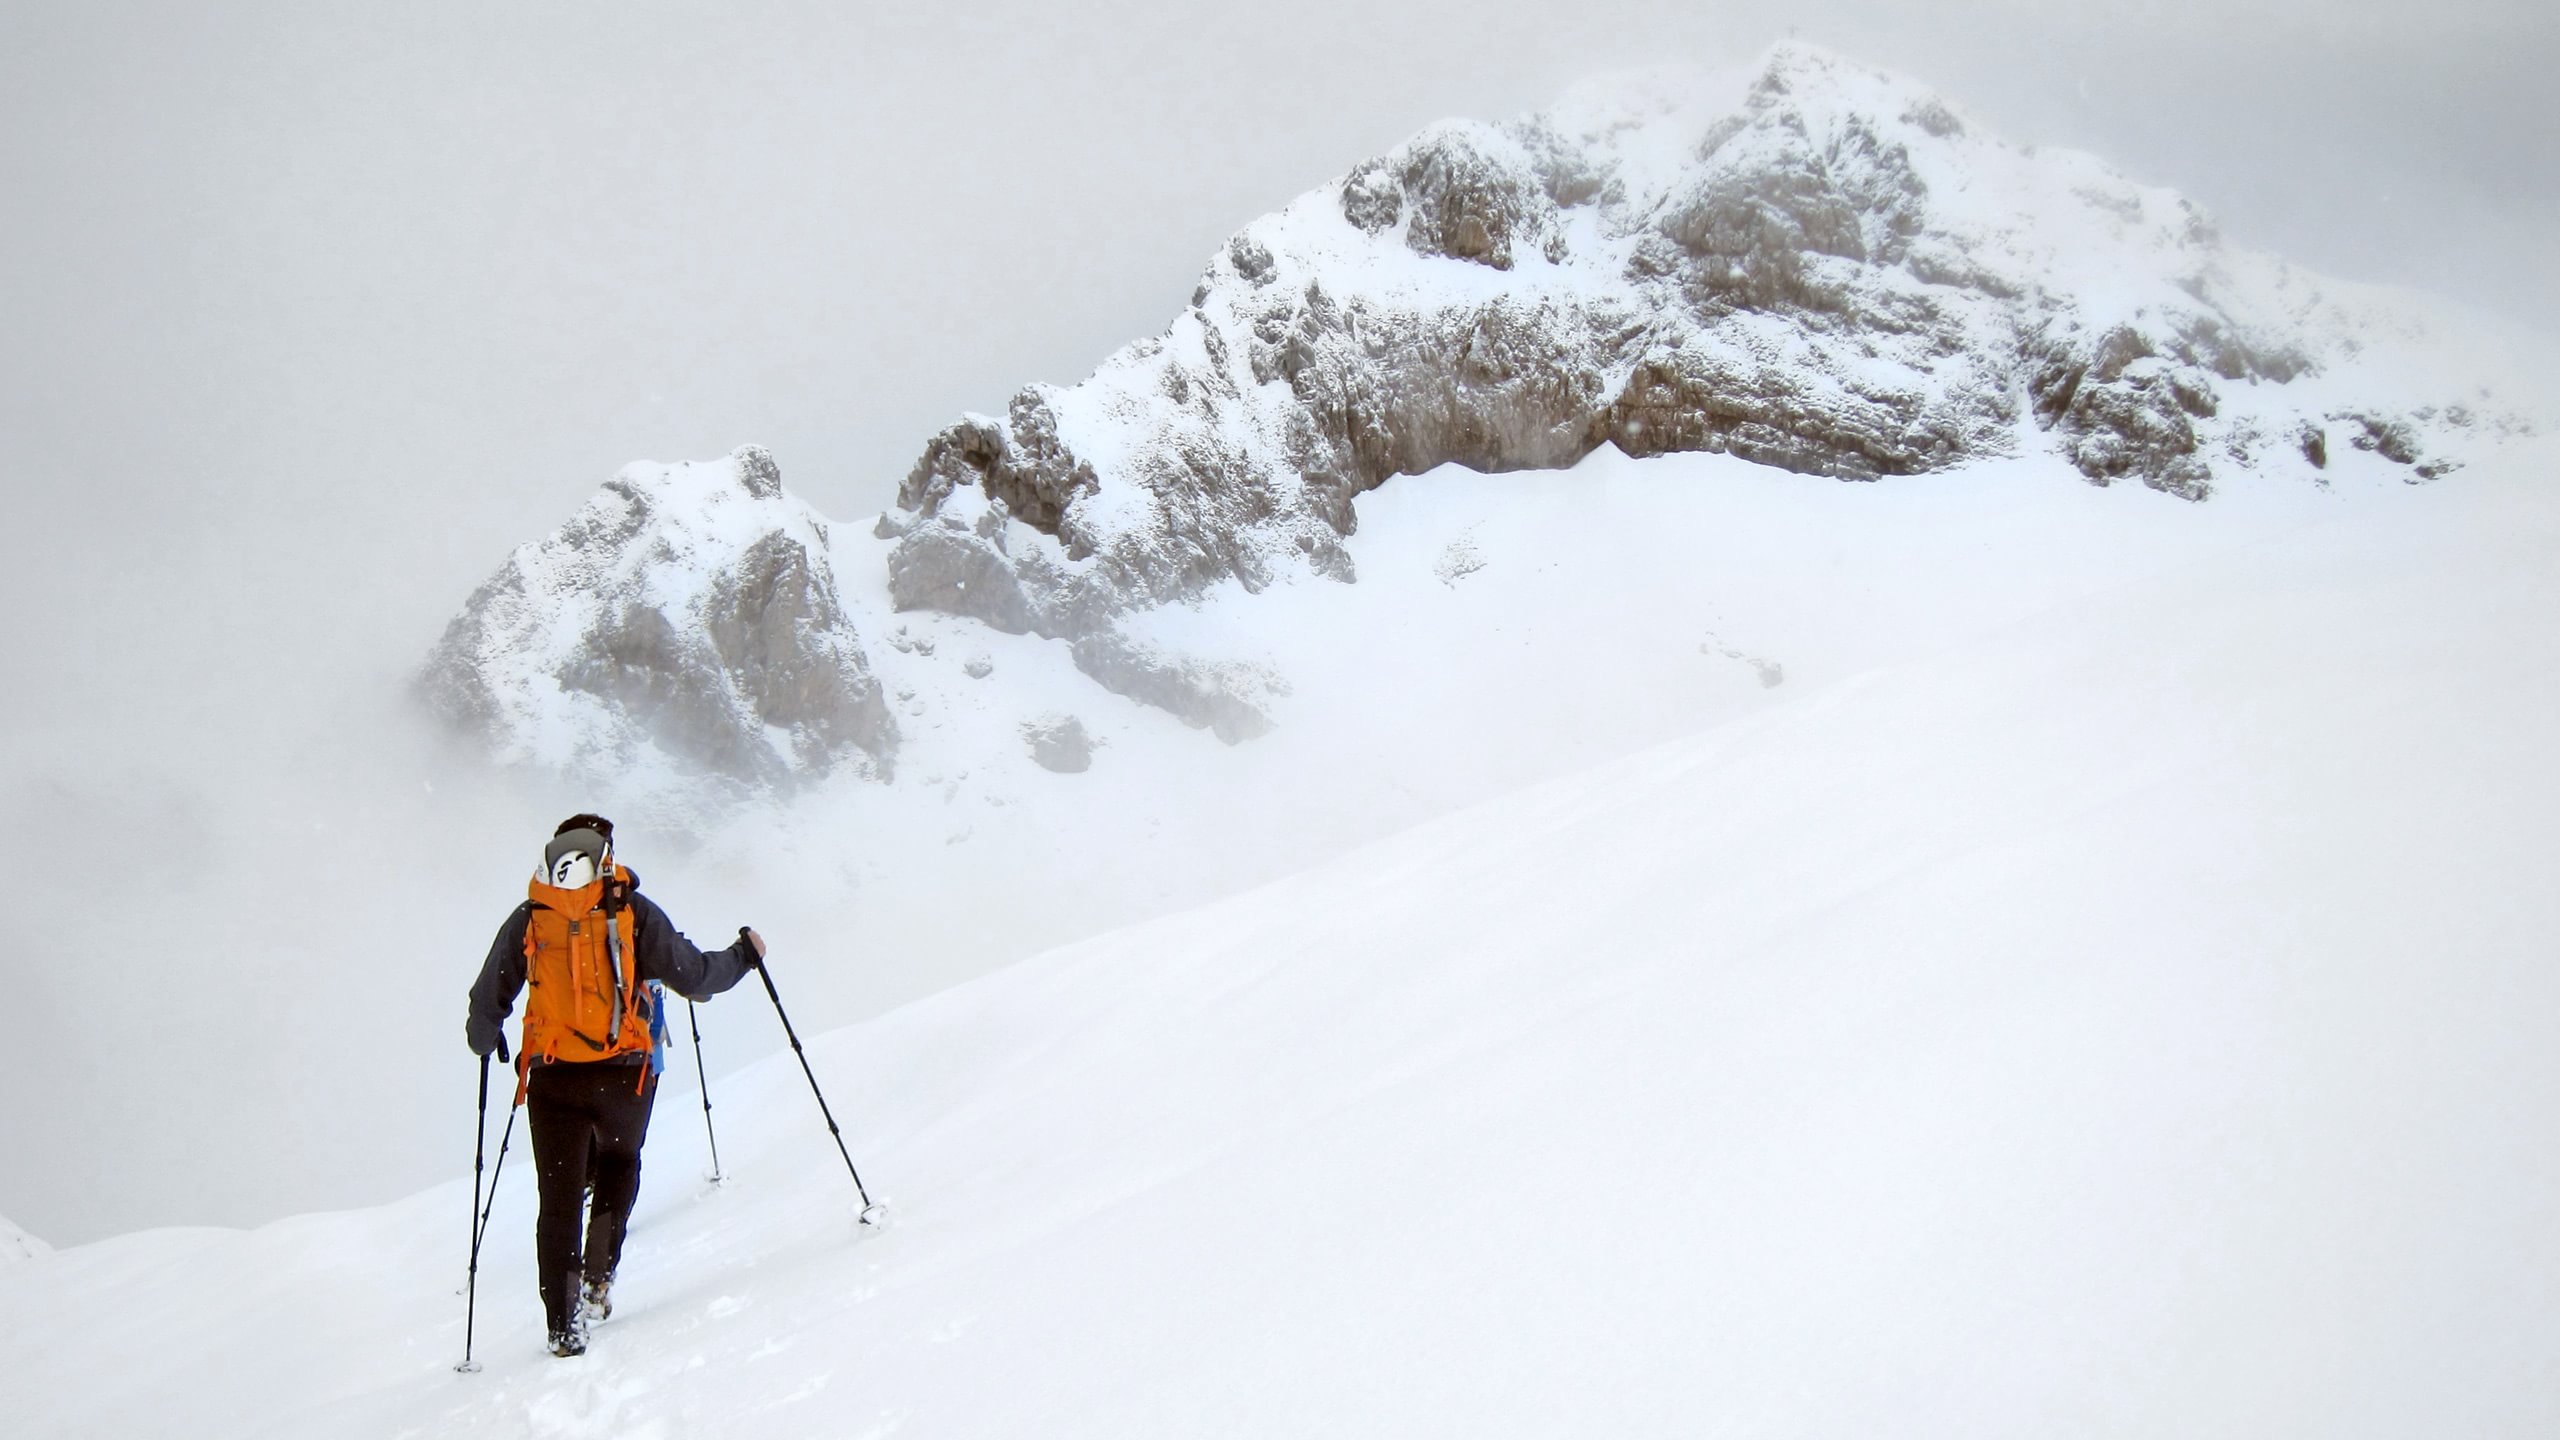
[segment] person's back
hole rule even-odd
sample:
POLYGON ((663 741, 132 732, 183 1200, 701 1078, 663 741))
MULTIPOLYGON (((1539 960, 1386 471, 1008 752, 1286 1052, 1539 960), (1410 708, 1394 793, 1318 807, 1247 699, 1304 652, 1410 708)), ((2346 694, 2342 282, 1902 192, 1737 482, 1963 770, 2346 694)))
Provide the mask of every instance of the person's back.
POLYGON ((471 991, 466 1040, 478 1056, 503 1049, 503 1025, 519 993, 530 989, 515 1059, 538 1174, 537 1261, 550 1345, 556 1355, 582 1353, 587 1319, 610 1314, 610 1290, 640 1178, 640 1159, 661 1064, 658 986, 695 1001, 726 991, 762 960, 763 941, 750 929, 724 950, 699 951, 638 888, 638 879, 613 856, 611 822, 583 813, 560 824, 523 901, 501 926, 471 991))

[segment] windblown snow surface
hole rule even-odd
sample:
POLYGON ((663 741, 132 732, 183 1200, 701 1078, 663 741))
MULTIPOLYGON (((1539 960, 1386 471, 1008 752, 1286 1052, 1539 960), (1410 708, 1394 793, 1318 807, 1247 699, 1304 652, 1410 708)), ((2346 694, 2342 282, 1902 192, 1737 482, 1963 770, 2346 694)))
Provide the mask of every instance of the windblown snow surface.
MULTIPOLYGON (((810 1055, 892 1227, 858 1233, 852 1189, 760 995, 731 994, 701 1012, 714 1042, 772 1053, 715 1086, 727 1185, 711 1187, 689 1069, 670 1073, 614 1315, 582 1360, 543 1354, 530 1263, 532 1196, 519 1126, 479 1274, 479 1374, 461 1375, 467 1176, 395 1204, 234 1231, 150 1231, 0 1265, 0 1383, 12 1434, 250 1436, 2522 1436, 2560 1433, 2560 968, 2560 759, 2549 730, 2560 696, 2560 445, 2519 441, 2431 488, 2372 473, 2228 488, 2209 505, 2075 484, 2050 460, 1997 461, 1890 488, 1805 480, 1719 457, 1593 458, 1568 476, 1420 476, 1363 499, 1362 584, 1258 596, 1347 674, 1394 649, 1409 685, 1353 691, 1302 668, 1303 735, 1361 707, 1391 754, 1431 724, 1454 758, 1413 769, 1422 790, 1467 772, 1468 708, 1509 700, 1568 731, 1581 695, 1696 724, 1218 902, 1094 936, 814 1041, 810 1055), (1539 510, 1641 514, 1592 569, 1539 510), (1580 654, 1615 690, 1542 662, 1580 654)), ((777 928, 774 968, 787 998, 826 940, 777 928)))

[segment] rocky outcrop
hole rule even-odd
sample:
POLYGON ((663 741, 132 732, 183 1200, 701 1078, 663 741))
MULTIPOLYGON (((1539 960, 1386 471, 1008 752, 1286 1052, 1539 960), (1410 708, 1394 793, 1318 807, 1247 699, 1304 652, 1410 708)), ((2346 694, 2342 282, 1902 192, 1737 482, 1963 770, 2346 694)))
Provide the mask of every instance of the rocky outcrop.
MULTIPOLYGON (((2341 308, 2282 266, 2226 249, 2208 219, 2176 195, 2130 183, 2087 157, 2008 147, 1915 84, 1787 44, 1728 102, 1687 89, 1592 91, 1510 125, 1445 122, 1239 233, 1213 257, 1185 312, 1072 387, 1027 387, 999 417, 970 415, 928 443, 887 518, 893 601, 1107 651, 1125 616, 1229 584, 1257 590, 1294 567, 1347 581, 1355 497, 1395 476, 1453 463, 1485 471, 1569 466, 1601 443, 1638 455, 1707 450, 1814 476, 1872 482, 2046 446, 2096 485, 2128 481, 2204 500, 2258 436, 2318 424, 2326 402, 2287 389, 2358 346, 2341 308)), ((1243 688, 1162 679, 1168 668, 1095 661, 1087 672, 1226 734, 1250 733, 1243 688)))
POLYGON ((891 596, 899 609, 927 609, 974 618, 1007 633, 1031 633, 1068 642, 1076 668, 1108 689, 1161 709, 1232 744, 1265 733, 1271 726, 1268 703, 1288 690, 1282 679, 1263 668, 1232 661, 1180 656, 1126 634, 1117 621, 1126 608, 1113 584, 1127 572, 1099 568, 1080 571, 1054 561, 1037 546, 1015 553, 1007 503, 971 486, 946 493, 928 521, 883 516, 877 533, 898 540, 889 561, 891 596))
POLYGON ((846 763, 885 775, 895 760, 897 729, 836 589, 825 522, 782 488, 778 466, 761 447, 745 447, 727 460, 700 465, 628 467, 552 537, 519 549, 451 622, 418 681, 424 700, 449 722, 480 735, 503 757, 596 775, 640 777, 663 771, 756 789, 781 790, 846 763))
POLYGON ((1563 260, 1566 242, 1555 200, 1515 140, 1470 125, 1440 125, 1409 142, 1392 157, 1361 167, 1343 185, 1344 218, 1372 235, 1402 223, 1403 240, 1418 255, 1467 261, 1507 272, 1515 265, 1515 246, 1533 248, 1551 262, 1563 260))
MULTIPOLYGON (((1307 574, 1350 582, 1357 497, 1397 477, 1452 464, 1487 472, 1570 466, 1603 444, 1636 456, 1711 451, 1810 477, 1886 483, 1991 456, 2050 453, 2094 485, 2133 483, 2198 503, 2244 474, 2322 484, 2372 457, 2414 484, 2457 469, 2482 391, 2427 398, 2444 367, 2383 363, 2417 333, 2406 314, 2225 245, 2208 218, 2174 193, 2130 182, 2086 155, 2015 148, 1911 82, 1790 43, 1729 88, 1704 77, 1599 85, 1509 124, 1440 123, 1229 238, 1166 330, 1122 349, 1076 386, 1026 386, 997 415, 967 414, 927 442, 881 520, 890 604, 1060 642, 1096 683, 1237 743, 1269 730, 1286 681, 1261 667, 1167 649, 1147 611, 1307 574)), ((769 456, 751 449, 716 467, 631 470, 552 539, 520 552, 453 623, 423 682, 433 705, 512 754, 590 771, 662 766, 752 788, 777 788, 844 763, 886 775, 897 734, 829 573, 824 523, 784 494, 769 456)), ((895 630, 900 664, 932 642, 895 630)), ((1452 586, 1476 563, 1453 554, 1441 575, 1452 586)))
POLYGON ((1270 730, 1269 702, 1288 693, 1286 681, 1268 669, 1242 662, 1177 655, 1112 628, 1076 636, 1070 649, 1077 669, 1112 691, 1165 710, 1197 728, 1205 728, 1229 744, 1253 738, 1270 730))
POLYGON ((1070 715, 1048 715, 1023 723, 1021 731, 1034 761, 1043 768, 1061 774, 1082 773, 1090 768, 1097 743, 1078 717, 1070 715))

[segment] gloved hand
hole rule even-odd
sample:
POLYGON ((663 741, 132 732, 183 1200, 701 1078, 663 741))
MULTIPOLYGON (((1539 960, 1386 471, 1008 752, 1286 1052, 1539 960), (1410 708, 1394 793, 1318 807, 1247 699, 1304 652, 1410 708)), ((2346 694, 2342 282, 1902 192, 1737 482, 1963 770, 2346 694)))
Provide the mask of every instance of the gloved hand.
POLYGON ((501 1027, 493 1027, 485 1037, 480 1033, 476 1021, 466 1026, 466 1042, 476 1056, 487 1057, 494 1051, 497 1059, 502 1064, 511 1063, 511 1056, 501 1027))

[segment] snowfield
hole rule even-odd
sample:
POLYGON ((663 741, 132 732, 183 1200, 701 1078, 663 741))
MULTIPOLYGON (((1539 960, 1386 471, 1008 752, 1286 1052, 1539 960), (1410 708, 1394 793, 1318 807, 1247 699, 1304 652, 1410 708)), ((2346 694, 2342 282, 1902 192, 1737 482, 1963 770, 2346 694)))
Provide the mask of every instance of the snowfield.
MULTIPOLYGON (((814 1042, 811 1055, 891 1228, 871 1235, 768 1007, 750 990, 703 1008, 709 1043, 774 1053, 714 1084, 728 1184, 711 1188, 688 1059, 670 1070, 614 1316, 580 1361, 543 1355, 531 1276, 532 1178, 519 1128, 481 1268, 477 1375, 461 1376, 466 1178, 391 1205, 234 1231, 158 1230, 0 1264, 0 1381, 14 1434, 66 1436, 2204 1436, 2560 1434, 2560 1102, 2559 848, 2560 444, 2513 443, 2442 484, 2232 485, 2206 507, 1994 462, 1898 486, 1840 486, 1706 457, 1596 458, 1566 477, 1426 475, 1364 498, 1359 587, 1304 587, 1255 599, 1296 696, 1267 740, 1195 762, 1300 778, 1297 802, 1169 763, 1153 856, 1268 823, 1274 864, 1332 795, 1374 822, 1475 802, 1234 896, 1075 942, 814 1042), (1527 547, 1542 486, 1646 501, 1600 555, 1527 547), (1412 789, 1382 797, 1387 759, 1307 785, 1309 755, 1352 757, 1364 715, 1412 789), (1511 693, 1484 737, 1453 720, 1511 693)), ((924 657, 882 650, 883 686, 909 692, 910 775, 945 763, 924 657)), ((1110 745, 1089 777, 979 764, 939 805, 1110 779, 1110 745)), ((795 1005, 844 938, 774 925, 776 978, 795 1005)), ((1095 718, 1111 745, 1170 719, 1134 706, 1095 718)), ((469 1093, 459 1046, 425 1084, 469 1093)))

